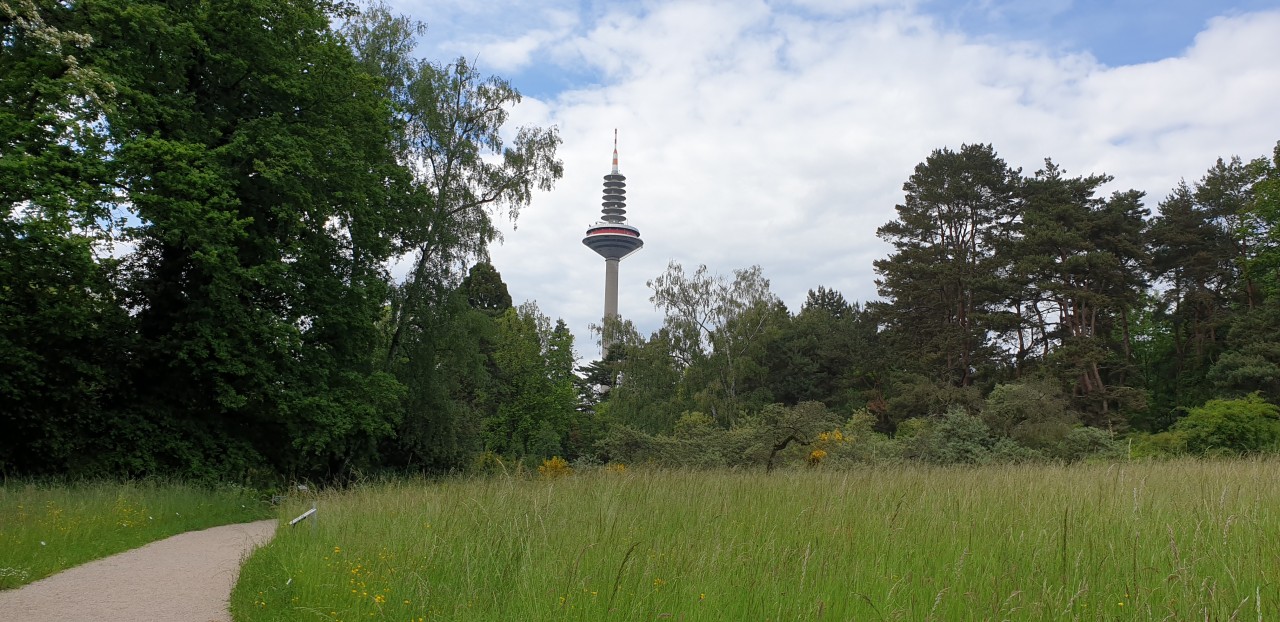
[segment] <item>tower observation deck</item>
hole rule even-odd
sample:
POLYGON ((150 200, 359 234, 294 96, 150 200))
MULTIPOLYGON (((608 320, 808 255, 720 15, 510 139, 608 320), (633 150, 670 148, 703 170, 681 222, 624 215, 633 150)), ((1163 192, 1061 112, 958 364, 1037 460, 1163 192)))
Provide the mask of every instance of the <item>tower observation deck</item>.
MULTIPOLYGON (((605 319, 618 316, 618 267, 620 260, 639 250, 644 245, 637 227, 626 224, 626 177, 620 173, 618 165, 617 134, 615 130, 612 172, 604 176, 602 214, 600 220, 588 228, 582 243, 605 258, 606 268, 604 314, 605 319)), ((606 333, 601 340, 606 357, 610 339, 606 333)))

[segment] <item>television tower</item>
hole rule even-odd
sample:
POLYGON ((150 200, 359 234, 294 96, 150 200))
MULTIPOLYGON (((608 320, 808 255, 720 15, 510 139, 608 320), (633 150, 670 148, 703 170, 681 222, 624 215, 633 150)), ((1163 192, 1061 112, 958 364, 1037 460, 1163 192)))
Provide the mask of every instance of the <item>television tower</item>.
POLYGON ((625 176, 619 172, 617 145, 617 130, 615 129, 612 172, 604 177, 602 211, 601 219, 587 229, 583 243, 605 259, 605 282, 604 315, 605 327, 602 332, 602 358, 607 356, 611 338, 606 329, 609 318, 618 318, 618 268, 620 260, 640 249, 643 245, 638 228, 626 224, 625 176))

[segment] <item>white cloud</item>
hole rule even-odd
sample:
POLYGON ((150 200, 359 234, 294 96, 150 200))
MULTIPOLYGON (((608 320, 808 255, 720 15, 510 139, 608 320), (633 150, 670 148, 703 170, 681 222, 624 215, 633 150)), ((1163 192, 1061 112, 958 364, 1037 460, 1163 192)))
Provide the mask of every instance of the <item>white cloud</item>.
POLYGON ((1180 178, 1197 179, 1218 156, 1267 154, 1280 136, 1280 118, 1273 109, 1280 96, 1280 11, 1212 20, 1183 55, 1153 63, 1109 68, 1085 54, 1066 55, 1028 43, 1001 43, 948 31, 908 3, 863 2, 834 18, 841 3, 813 1, 782 6, 758 2, 657 2, 562 18, 563 31, 539 21, 508 44, 512 66, 557 64, 565 71, 603 76, 603 82, 516 107, 514 122, 559 125, 566 173, 553 192, 539 195, 492 257, 517 300, 536 299, 544 312, 568 320, 587 359, 595 354, 585 329, 602 311, 603 262, 580 243, 584 228, 599 217, 601 176, 608 172, 613 128, 620 129, 621 170, 628 176, 629 222, 640 228, 647 247, 621 264, 621 311, 647 331, 660 325, 644 284, 674 259, 691 268, 702 262, 721 272, 760 263, 777 293, 796 311, 808 289, 821 285, 837 288, 853 301, 875 298, 871 261, 889 253, 874 229, 893 218, 903 182, 933 149, 968 142, 990 142, 1011 165, 1034 172, 1048 155, 1072 174, 1107 173, 1116 176, 1114 187, 1146 190, 1152 209, 1180 178))
POLYGON ((780 4, 784 6, 791 7, 827 16, 836 16, 854 14, 871 10, 887 8, 909 8, 918 4, 913 0, 792 0, 780 4))

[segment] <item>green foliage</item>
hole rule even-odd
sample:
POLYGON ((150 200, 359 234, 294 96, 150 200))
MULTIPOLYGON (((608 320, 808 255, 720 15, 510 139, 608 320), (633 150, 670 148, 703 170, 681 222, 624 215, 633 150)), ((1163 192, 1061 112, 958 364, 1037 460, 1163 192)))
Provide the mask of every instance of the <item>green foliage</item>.
POLYGON ((1061 443, 1071 431, 1077 419, 1061 389, 1052 381, 1036 381, 997 385, 988 397, 982 412, 982 419, 994 433, 1016 440, 1019 444, 1036 449, 1044 449, 1061 443))
POLYGON ((141 338, 134 380, 139 408, 169 416, 182 437, 198 439, 196 447, 217 447, 230 429, 276 469, 313 474, 340 472, 376 460, 373 450, 396 426, 400 390, 393 379, 373 367, 377 320, 387 289, 382 265, 393 253, 387 240, 395 231, 386 210, 397 208, 404 175, 388 146, 388 107, 349 52, 328 29, 329 14, 305 3, 281 9, 271 3, 250 1, 170 8, 158 3, 97 2, 98 65, 118 79, 119 105, 108 116, 112 134, 121 143, 116 160, 138 225, 130 230, 138 249, 128 260, 128 290, 141 338), (334 99, 335 90, 351 96, 334 99))
POLYGON ((692 399, 682 391, 681 382, 684 377, 670 330, 660 330, 644 340, 629 322, 622 322, 614 330, 615 340, 605 361, 599 378, 607 388, 607 408, 597 409, 603 418, 653 434, 670 434, 680 413, 694 406, 692 399))
POLYGON ((123 372, 117 365, 131 346, 127 315, 114 298, 108 266, 98 265, 93 256, 92 239, 73 233, 67 220, 35 216, 0 223, 0 404, 0 427, 6 429, 0 442, 0 472, 46 473, 81 469, 93 435, 103 434, 110 424, 106 421, 123 372))
POLYGON ((298 413, 320 404, 343 423, 355 413, 376 419, 352 424, 350 429, 379 430, 381 380, 368 374, 361 339, 372 335, 371 313, 381 295, 380 267, 389 250, 369 244, 364 217, 387 186, 389 156, 377 141, 388 111, 362 83, 348 53, 326 34, 328 16, 315 6, 291 5, 282 11, 260 2, 184 7, 106 0, 73 5, 19 2, 20 20, 5 5, 5 90, 20 76, 37 86, 26 106, 6 109, 4 162, 0 166, 0 192, 5 203, 3 270, 22 286, 4 294, 16 314, 6 331, 40 331, 37 338, 6 338, 13 359, 30 373, 6 370, 4 385, 18 392, 63 385, 65 396, 31 404, 23 419, 47 421, 46 430, 23 424, 22 445, 53 450, 39 459, 19 455, 0 458, 22 473, 110 467, 125 472, 165 472, 244 477, 246 464, 294 468, 305 461, 342 452, 298 413), (127 212, 134 224, 124 232, 136 248, 117 273, 114 260, 98 259, 102 244, 117 238, 127 212), (73 376, 41 365, 40 358, 65 355, 73 376), (39 326, 41 308, 52 311, 57 326, 39 326), (23 248, 27 266, 18 269, 11 253, 23 248), (57 132, 45 135, 22 123, 44 124, 57 132), (52 285, 41 292, 28 286, 36 278, 52 285), (355 252, 356 262, 334 261, 343 252, 355 252), (337 88, 353 95, 335 101, 329 94, 337 88), (106 364, 84 355, 97 348, 106 364), (271 26, 258 18, 271 8, 271 26), (342 227, 323 226, 333 217, 342 227))
POLYGON ((1129 396, 1118 388, 1131 361, 1130 335, 1116 327, 1127 327, 1128 316, 1140 302, 1147 285, 1144 273, 1149 261, 1144 237, 1146 212, 1141 203, 1141 191, 1115 192, 1109 199, 1095 196, 1099 188, 1113 179, 1105 175, 1070 178, 1053 162, 1046 159, 1044 168, 1023 182, 1024 205, 1016 239, 1006 250, 1019 289, 1013 292, 1020 350, 1014 357, 1023 365, 1036 349, 1049 347, 1053 350, 1042 358, 1046 370, 1072 389, 1075 403, 1092 425, 1109 425, 1122 420, 1129 396), (1057 310, 1056 318, 1046 317, 1045 309, 1057 310))
POLYGON ((391 144, 401 162, 412 163, 406 209, 396 211, 395 249, 412 260, 407 278, 393 289, 388 312, 379 324, 383 336, 379 345, 389 371, 408 388, 396 462, 439 470, 455 467, 481 446, 513 457, 528 456, 531 460, 579 450, 581 427, 572 415, 577 402, 572 380, 572 337, 564 328, 553 334, 537 309, 514 312, 510 295, 498 272, 485 261, 487 245, 499 236, 493 219, 503 215, 515 218, 537 190, 550 190, 564 170, 555 153, 560 141, 556 128, 522 127, 508 132, 509 108, 521 100, 520 92, 500 76, 485 76, 464 57, 447 64, 412 57, 417 37, 425 33, 425 26, 393 13, 379 2, 345 22, 342 34, 363 67, 374 76, 393 111, 391 144), (471 264, 465 279, 458 268, 471 264))
POLYGON ((775 323, 779 326, 774 337, 767 342, 764 357, 768 372, 763 385, 772 400, 789 406, 805 401, 820 401, 835 409, 859 407, 880 396, 883 383, 883 364, 885 356, 873 317, 858 304, 848 304, 838 292, 821 287, 810 293, 799 314, 775 323))
POLYGON ((462 282, 460 289, 464 294, 470 307, 494 316, 500 315, 512 307, 512 299, 505 284, 497 270, 490 263, 481 262, 472 266, 467 276, 462 282))
POLYGON ((1267 402, 1258 394, 1254 393, 1242 398, 1211 400, 1201 407, 1190 409, 1188 415, 1174 426, 1181 434, 1189 451, 1200 454, 1211 453, 1223 453, 1242 454, 1276 450, 1280 435, 1280 407, 1267 402))
POLYGON ((1099 428, 1079 426, 1072 429, 1062 441, 1051 450, 1051 455, 1067 462, 1075 462, 1088 459, 1113 460, 1122 456, 1122 446, 1114 436, 1108 432, 1099 428))
POLYGON ((679 468, 715 468, 745 466, 753 463, 750 453, 758 428, 749 422, 743 422, 727 430, 718 426, 710 416, 697 412, 686 412, 677 422, 674 434, 669 437, 654 437, 655 455, 648 461, 665 466, 679 468))
POLYGON ((772 470, 779 453, 794 445, 804 447, 813 444, 821 433, 831 430, 839 424, 838 417, 823 404, 819 402, 803 402, 795 406, 788 407, 777 404, 766 406, 759 415, 757 445, 752 449, 757 455, 762 457, 767 470, 772 470))
POLYGON ((889 334, 904 368, 958 386, 969 386, 975 382, 975 372, 997 356, 991 341, 997 307, 1002 300, 1001 281, 996 275, 1002 261, 996 254, 1015 215, 1019 174, 998 157, 990 145, 962 145, 959 151, 936 149, 917 167, 902 189, 907 193, 903 204, 896 206, 897 218, 877 229, 877 236, 895 247, 890 258, 874 261, 878 291, 885 301, 873 307, 889 334))
POLYGON ((1151 397, 1146 410, 1137 412, 1130 419, 1130 428, 1151 432, 1166 430, 1182 414, 1183 402, 1202 403, 1213 395, 1203 381, 1202 371, 1184 366, 1176 355, 1177 341, 1173 324, 1169 322, 1162 302, 1152 294, 1148 294, 1143 302, 1130 317, 1129 329, 1133 342, 1134 384, 1146 390, 1151 397))
POLYGON ((1257 391, 1272 402, 1280 400, 1280 296, 1270 296, 1261 304, 1249 309, 1238 311, 1230 324, 1225 342, 1228 347, 1207 371, 1206 378, 1221 395, 1241 395, 1257 391))
POLYGON ((432 314, 426 320, 433 330, 414 331, 402 344, 401 354, 390 368, 406 389, 401 405, 404 414, 394 436, 383 441, 382 453, 388 466, 407 469, 414 468, 435 471, 447 470, 466 463, 470 456, 483 448, 480 429, 481 409, 474 396, 486 392, 493 378, 488 360, 496 330, 492 318, 477 310, 467 308, 465 301, 460 294, 450 296, 432 308, 432 314))
POLYGON ((889 430, 896 430, 900 423, 910 419, 920 419, 942 415, 954 408, 976 411, 980 409, 982 402, 981 394, 976 387, 958 387, 949 382, 933 380, 913 374, 896 374, 892 388, 892 394, 885 403, 885 413, 889 430))
POLYGON ((630 464, 639 464, 656 461, 656 439, 651 435, 627 425, 616 424, 609 427, 603 436, 596 442, 597 454, 602 461, 630 464))
POLYGON ((1261 157, 1249 162, 1249 176, 1256 180, 1251 187, 1253 201, 1242 223, 1246 228, 1246 233, 1254 235, 1252 254, 1245 259, 1244 269, 1251 279, 1256 279, 1262 291, 1269 297, 1273 298, 1280 293, 1280 226, 1280 182, 1280 141, 1278 141, 1270 158, 1261 157))
MULTIPOLYGON (((459 267, 481 256, 496 233, 490 215, 516 212, 561 175, 556 130, 527 127, 506 132, 508 108, 521 97, 504 79, 483 76, 465 60, 440 65, 411 57, 421 28, 377 5, 362 12, 341 4, 255 0, 187 4, 101 0, 73 4, 20 0, 0 6, 0 98, 9 103, 0 112, 0 274, 5 280, 0 296, 0 397, 22 405, 0 415, 9 434, 0 445, 0 469, 22 473, 52 472, 181 473, 200 478, 249 478, 273 471, 333 478, 385 465, 450 468, 479 446, 473 386, 462 378, 481 367, 486 331, 458 305, 459 267), (414 261, 408 281, 395 288, 385 265, 408 253, 414 261), (104 258, 109 244, 129 242, 122 261, 104 258)), ((495 271, 488 264, 475 268, 466 286, 476 305, 499 315, 511 302, 495 271)), ((572 346, 562 335, 553 351, 572 346)))
MULTIPOLYGON (((499 236, 493 218, 504 214, 514 220, 536 190, 549 191, 563 174, 563 163, 555 157, 560 140, 557 128, 518 127, 509 141, 503 137, 511 106, 521 102, 521 94, 508 81, 496 76, 485 76, 464 57, 447 64, 411 58, 416 35, 425 29, 408 18, 393 16, 384 4, 376 4, 345 26, 344 35, 365 67, 375 68, 396 115, 396 144, 403 159, 414 163, 411 195, 415 207, 400 214, 403 219, 397 238, 400 252, 412 254, 412 268, 393 301, 386 356, 394 362, 402 345, 413 331, 423 329, 433 303, 461 276, 452 271, 486 255, 487 245, 499 236)), ((500 292, 488 291, 494 305, 501 306, 500 292)))
POLYGON ((483 426, 486 448, 510 456, 521 456, 538 461, 574 448, 568 457, 575 458, 580 447, 567 447, 577 423, 577 397, 573 379, 572 337, 561 322, 553 329, 534 303, 527 303, 516 309, 509 309, 496 319, 496 331, 492 357, 493 381, 486 392, 480 394, 478 403, 484 414, 483 426))
POLYGON ((1275 272, 1266 267, 1275 247, 1275 220, 1269 206, 1268 191, 1275 172, 1263 158, 1246 165, 1238 157, 1226 161, 1219 159, 1195 185, 1181 184, 1160 204, 1160 214, 1150 225, 1154 273, 1168 283, 1163 295, 1165 306, 1159 310, 1167 338, 1159 354, 1163 372, 1148 379, 1148 386, 1164 414, 1195 406, 1216 395, 1263 390, 1274 397, 1274 311, 1275 299, 1267 293, 1275 272))
POLYGON ((672 261, 663 274, 647 283, 653 291, 650 301, 665 314, 664 329, 670 340, 672 354, 685 375, 686 391, 701 409, 723 424, 729 425, 753 406, 749 388, 759 385, 759 376, 765 371, 760 360, 767 343, 786 314, 780 300, 771 292, 759 266, 735 270, 732 279, 713 273, 704 264, 688 275, 679 263, 672 261))
MULTIPOLYGON (((840 429, 843 438, 842 442, 822 443, 829 456, 823 462, 837 467, 870 464, 892 464, 898 462, 901 456, 904 443, 893 440, 875 430, 876 417, 864 409, 854 413, 840 429)), ((911 425, 903 425, 900 431, 904 433, 911 425)), ((902 436, 904 441, 909 436, 902 436)))
POLYGON ((762 466, 768 471, 783 463, 799 463, 823 433, 836 429, 839 423, 838 417, 820 402, 805 402, 795 406, 768 405, 759 414, 744 417, 731 427, 725 428, 708 415, 697 411, 684 412, 669 435, 648 434, 623 425, 615 425, 600 441, 598 445, 602 457, 610 461, 632 464, 653 464, 666 467, 699 468, 762 466))
POLYGON ((111 240, 109 171, 106 165, 106 139, 101 122, 104 101, 115 89, 101 72, 81 62, 93 42, 70 8, 59 3, 19 0, 0 2, 0 128, 0 326, 0 427, 6 430, 0 442, 0 472, 51 473, 81 465, 90 439, 104 432, 124 369, 117 364, 131 347, 127 317, 112 281, 116 263, 97 260, 97 246, 111 240))
POLYGON ((709 416, 699 412, 685 412, 678 421, 672 435, 652 435, 624 425, 613 425, 597 444, 601 456, 611 462, 630 464, 645 464, 673 468, 688 468, 707 469, 744 466, 759 464, 753 452, 758 443, 759 431, 754 422, 742 422, 731 429, 720 428, 709 416))
POLYGON ((1128 440, 1129 446, 1129 456, 1136 459, 1153 458, 1167 458, 1186 454, 1186 434, 1176 429, 1154 434, 1142 433, 1131 435, 1128 440))
POLYGON ((913 439, 921 435, 929 426, 929 420, 925 418, 911 418, 901 422, 897 427, 894 439, 906 440, 913 439))
POLYGON ((715 430, 716 426, 715 421, 709 416, 700 412, 693 411, 684 413, 676 423, 674 427, 673 436, 677 438, 696 438, 707 434, 715 430))
POLYGON ((95 230, 109 217, 110 171, 105 165, 106 137, 101 121, 105 106, 115 93, 115 85, 99 70, 82 62, 95 41, 73 6, 44 0, 0 0, 0 100, 5 103, 0 109, 0 203, 7 222, 17 210, 48 219, 67 218, 81 228, 95 230))
POLYGON ((935 464, 983 464, 991 461, 992 449, 996 441, 992 436, 990 430, 980 418, 970 414, 963 408, 953 407, 940 417, 928 420, 926 425, 909 440, 907 456, 925 462, 935 464))

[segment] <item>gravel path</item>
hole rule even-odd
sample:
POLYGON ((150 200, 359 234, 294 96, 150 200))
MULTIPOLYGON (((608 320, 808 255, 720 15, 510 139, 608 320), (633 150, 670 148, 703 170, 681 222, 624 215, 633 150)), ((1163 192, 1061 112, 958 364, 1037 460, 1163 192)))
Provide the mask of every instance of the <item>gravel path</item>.
POLYGON ((0 592, 0 622, 229 622, 228 600, 242 561, 253 548, 270 540, 276 529, 276 519, 224 526, 177 535, 136 549, 84 564, 17 589, 0 592))

